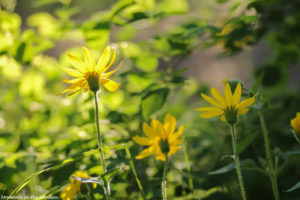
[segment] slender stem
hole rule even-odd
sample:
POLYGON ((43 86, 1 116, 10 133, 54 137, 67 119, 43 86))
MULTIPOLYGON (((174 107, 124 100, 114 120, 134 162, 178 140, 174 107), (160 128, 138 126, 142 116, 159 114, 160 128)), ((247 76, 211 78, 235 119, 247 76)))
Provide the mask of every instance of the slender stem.
POLYGON ((240 167, 239 157, 237 153, 237 149, 236 136, 235 127, 234 125, 230 125, 231 129, 232 143, 234 154, 234 156, 235 166, 238 178, 239 183, 242 196, 242 199, 245 200, 246 200, 246 196, 245 189, 242 177, 242 175, 240 167))
POLYGON ((270 145, 268 134, 268 131, 265 122, 264 117, 261 111, 258 111, 258 113, 260 120, 261 125, 264 139, 266 156, 268 167, 269 168, 268 173, 271 181, 273 193, 275 200, 279 200, 279 195, 277 181, 277 172, 274 168, 271 154, 270 145))
POLYGON ((163 200, 167 200, 167 174, 169 159, 167 154, 164 155, 166 155, 166 159, 164 167, 163 176, 161 185, 162 189, 162 194, 163 200))
POLYGON ((194 195, 194 191, 193 178, 191 172, 191 167, 189 157, 187 150, 187 147, 185 142, 183 143, 184 149, 184 153, 185 161, 187 165, 188 179, 189 188, 192 192, 193 196, 193 199, 195 199, 194 195))
MULTIPOLYGON (((97 130, 98 149, 99 151, 101 164, 102 166, 103 173, 105 173, 107 172, 105 160, 103 149, 102 138, 102 136, 100 132, 99 118, 98 107, 98 103, 97 92, 94 92, 95 108, 95 114, 97 130)), ((104 185, 103 187, 105 195, 107 200, 110 200, 110 192, 109 185, 105 179, 104 180, 104 185)))
POLYGON ((130 165, 133 173, 136 179, 136 181, 141 192, 142 198, 145 200, 147 199, 145 194, 143 188, 139 179, 136 171, 135 168, 132 158, 131 154, 127 146, 128 145, 123 145, 125 149, 126 153, 130 160, 130 165))
POLYGON ((299 144, 300 144, 300 140, 298 136, 297 135, 294 130, 291 130, 292 133, 294 137, 298 143, 299 144))

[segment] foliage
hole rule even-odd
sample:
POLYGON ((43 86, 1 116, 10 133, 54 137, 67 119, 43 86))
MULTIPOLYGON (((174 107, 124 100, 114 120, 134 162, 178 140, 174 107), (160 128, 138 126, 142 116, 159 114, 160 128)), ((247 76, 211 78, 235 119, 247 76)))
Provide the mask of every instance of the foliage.
MULTIPOLYGON (((132 159, 143 149, 131 141, 134 135, 142 135, 142 123, 157 119, 162 121, 167 112, 174 115, 178 123, 185 126, 183 134, 185 141, 178 153, 170 157, 171 162, 168 180, 168 195, 175 200, 186 199, 227 200, 240 198, 238 185, 236 181, 232 156, 223 156, 232 154, 229 131, 226 126, 217 119, 206 120, 201 118, 195 109, 205 104, 200 95, 208 92, 208 87, 191 78, 185 76, 184 72, 193 66, 182 68, 180 64, 194 52, 204 51, 209 48, 222 47, 222 56, 232 57, 250 47, 262 42, 267 43, 272 51, 272 56, 259 66, 255 66, 253 87, 243 87, 243 95, 247 97, 257 94, 257 101, 247 115, 241 117, 237 125, 239 136, 238 151, 248 199, 272 199, 272 191, 269 179, 263 139, 257 111, 264 113, 271 143, 272 155, 278 174, 278 183, 281 199, 299 199, 300 163, 299 146, 290 132, 289 120, 300 110, 299 88, 291 89, 288 84, 290 77, 288 71, 290 66, 299 62, 300 53, 299 18, 299 5, 298 1, 260 0, 252 1, 230 0, 205 1, 187 0, 135 0, 93 1, 85 7, 77 1, 65 0, 34 0, 27 4, 22 1, 1 1, 0 14, 0 75, 0 191, 1 195, 19 194, 40 196, 47 195, 59 195, 63 188, 68 184, 73 173, 78 170, 84 171, 92 177, 98 176, 101 171, 98 155, 92 93, 80 93, 71 97, 55 95, 66 87, 61 81, 65 76, 61 67, 71 66, 67 58, 67 53, 81 57, 81 46, 87 46, 95 56, 108 44, 117 49, 119 60, 125 61, 114 79, 121 84, 119 90, 113 93, 102 90, 100 94, 100 123, 104 139, 105 153, 110 171, 107 175, 110 181, 114 175, 111 185, 112 199, 142 199, 141 186, 143 186, 147 199, 161 199, 160 186, 163 163, 152 157, 141 160, 132 159), (225 5, 229 7, 226 18, 219 24, 212 21, 211 11, 207 9, 199 14, 196 9, 212 5, 221 7, 225 5), (23 6, 27 10, 26 14, 19 8, 23 6), (176 23, 167 23, 174 18, 176 23), (95 9, 92 13, 84 9, 95 9), (123 168, 118 174, 115 169, 123 168)), ((103 191, 88 183, 84 185, 77 199, 100 199, 104 197, 103 191)))

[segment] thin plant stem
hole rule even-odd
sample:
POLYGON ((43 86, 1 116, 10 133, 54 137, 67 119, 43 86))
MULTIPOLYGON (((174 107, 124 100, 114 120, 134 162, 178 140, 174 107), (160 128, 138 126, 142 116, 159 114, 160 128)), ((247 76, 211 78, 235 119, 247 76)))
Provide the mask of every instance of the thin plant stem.
POLYGON ((191 167, 188 153, 186 143, 184 142, 183 144, 184 148, 184 152, 185 162, 187 166, 188 178, 188 182, 189 188, 192 192, 193 196, 193 200, 195 198, 194 195, 194 191, 193 178, 191 172, 191 167))
MULTIPOLYGON (((103 149, 102 138, 102 136, 100 132, 99 116, 98 109, 98 103, 97 92, 94 92, 95 108, 95 114, 97 130, 98 149, 99 151, 101 164, 103 172, 104 173, 106 173, 107 172, 105 160, 103 149)), ((110 191, 109 186, 106 180, 104 178, 103 180, 104 184, 103 187, 105 195, 107 200, 110 200, 110 191)))
POLYGON ((129 150, 127 145, 125 145, 127 144, 123 145, 125 149, 126 153, 130 160, 130 165, 133 173, 136 179, 136 181, 140 190, 142 197, 145 200, 147 200, 146 196, 141 183, 139 179, 134 165, 131 154, 129 150))
POLYGON ((261 125, 264 139, 266 156, 268 167, 269 168, 268 173, 269 177, 271 181, 272 189, 275 200, 279 200, 279 196, 277 180, 277 172, 278 171, 274 170, 274 167, 271 154, 270 145, 268 134, 268 132, 264 118, 264 117, 261 111, 258 111, 258 113, 260 120, 261 125))
POLYGON ((166 159, 164 167, 163 176, 161 184, 162 190, 162 196, 163 200, 167 200, 167 174, 169 159, 167 153, 166 154, 165 153, 166 159))
POLYGON ((240 166, 239 157, 237 153, 237 149, 236 134, 235 127, 234 125, 230 125, 231 130, 232 142, 233 149, 234 153, 234 156, 235 166, 238 178, 240 188, 243 200, 246 200, 246 196, 245 189, 244 185, 241 171, 240 166))
POLYGON ((294 137, 298 143, 299 144, 300 144, 300 140, 298 136, 297 135, 294 130, 291 130, 292 133, 294 137))

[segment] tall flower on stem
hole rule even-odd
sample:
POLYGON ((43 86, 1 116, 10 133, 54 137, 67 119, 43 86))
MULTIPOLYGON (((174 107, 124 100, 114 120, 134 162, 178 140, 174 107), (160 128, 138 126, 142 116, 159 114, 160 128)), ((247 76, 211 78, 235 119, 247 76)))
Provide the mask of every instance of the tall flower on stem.
MULTIPOLYGON (((67 73, 74 78, 70 80, 64 79, 63 82, 71 84, 69 87, 57 95, 68 93, 68 95, 72 95, 82 90, 86 93, 89 89, 94 94, 95 108, 95 114, 97 130, 98 147, 99 149, 100 157, 103 173, 107 172, 104 154, 103 150, 102 137, 100 130, 98 108, 98 101, 97 94, 100 89, 100 85, 102 85, 108 90, 112 92, 117 90, 119 88, 120 84, 113 81, 109 79, 111 75, 115 73, 120 67, 122 63, 122 61, 117 68, 111 71, 107 72, 115 61, 116 57, 116 51, 111 49, 108 45, 96 63, 95 59, 90 51, 83 46, 84 59, 83 61, 79 58, 70 54, 67 54, 73 68, 68 68, 64 67, 63 70, 67 73)), ((108 183, 104 179, 104 190, 106 197, 106 199, 110 199, 110 191, 108 183)))
POLYGON ((238 119, 239 115, 248 113, 246 112, 250 109, 246 108, 253 104, 255 100, 255 96, 240 102, 242 91, 242 87, 240 83, 238 83, 235 89, 234 93, 232 93, 229 83, 226 83, 224 93, 224 98, 215 88, 211 88, 211 93, 214 99, 202 93, 201 96, 208 102, 215 107, 206 107, 196 109, 201 112, 203 112, 199 115, 203 118, 211 118, 217 116, 221 116, 221 120, 227 123, 230 127, 232 139, 232 143, 234 154, 235 166, 237 173, 242 196, 243 200, 246 200, 246 194, 241 171, 240 166, 239 157, 237 153, 237 137, 236 132, 235 125, 238 119))
POLYGON ((143 132, 148 137, 144 137, 136 136, 132 139, 137 143, 144 146, 149 146, 139 154, 135 159, 142 159, 149 156, 154 154, 156 155, 156 159, 165 162, 163 176, 161 185, 162 189, 162 194, 163 200, 167 200, 167 173, 169 160, 169 156, 176 153, 179 149, 179 145, 184 141, 184 138, 179 138, 183 131, 184 127, 182 124, 175 133, 176 125, 176 119, 171 115, 167 113, 165 120, 163 124, 157 120, 152 120, 150 127, 147 123, 143 122, 143 132))

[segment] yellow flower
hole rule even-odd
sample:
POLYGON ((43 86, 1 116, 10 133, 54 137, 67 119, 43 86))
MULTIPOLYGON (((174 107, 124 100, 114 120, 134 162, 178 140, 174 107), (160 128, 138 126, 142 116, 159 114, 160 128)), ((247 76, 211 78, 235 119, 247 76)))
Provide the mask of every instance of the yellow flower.
POLYGON ((151 155, 154 154, 156 155, 156 159, 164 161, 166 160, 166 153, 169 156, 176 153, 179 149, 179 145, 184 141, 184 138, 179 139, 179 138, 183 131, 184 127, 182 124, 175 133, 176 123, 176 119, 171 115, 167 113, 165 120, 163 124, 157 120, 151 120, 151 126, 144 122, 143 125, 143 132, 148 137, 143 137, 137 136, 133 137, 133 140, 140 145, 149 146, 149 147, 142 151, 135 159, 142 159, 151 155))
POLYGON ((295 132, 295 133, 300 134, 300 112, 297 112, 296 117, 292 119, 291 119, 290 123, 295 132))
POLYGON ((122 63, 122 61, 119 65, 114 71, 107 72, 110 68, 114 62, 116 57, 116 51, 111 52, 110 46, 107 46, 102 54, 96 63, 94 58, 90 51, 84 47, 83 48, 84 57, 84 61, 83 61, 77 57, 70 54, 67 54, 70 61, 73 67, 74 68, 70 68, 64 67, 63 70, 71 76, 76 78, 70 80, 64 79, 63 82, 71 84, 67 89, 58 94, 59 95, 63 94, 67 92, 71 92, 67 95, 72 95, 82 90, 86 92, 90 89, 93 92, 97 92, 100 88, 101 84, 108 90, 113 92, 119 88, 120 84, 113 81, 108 78, 119 69, 122 63))
MULTIPOLYGON (((70 200, 75 196, 78 191, 80 191, 81 182, 75 179, 73 179, 71 184, 66 187, 62 192, 60 196, 63 200, 70 200)), ((85 172, 81 171, 76 171, 74 174, 74 176, 84 178, 88 178, 88 176, 85 172)), ((93 183, 93 188, 96 188, 97 186, 97 184, 95 183, 93 183)))
POLYGON ((241 102, 240 101, 242 92, 242 88, 240 83, 237 84, 234 94, 233 95, 229 84, 230 83, 226 83, 225 89, 224 92, 224 98, 215 88, 211 88, 211 92, 212 96, 216 99, 214 99, 202 93, 201 95, 206 101, 215 106, 216 107, 208 107, 198 108, 197 110, 201 112, 200 116, 203 118, 211 118, 217 116, 221 116, 221 120, 226 122, 230 124, 235 124, 240 114, 245 114, 247 113, 249 109, 247 107, 253 104, 255 100, 255 96, 252 97, 241 102))

